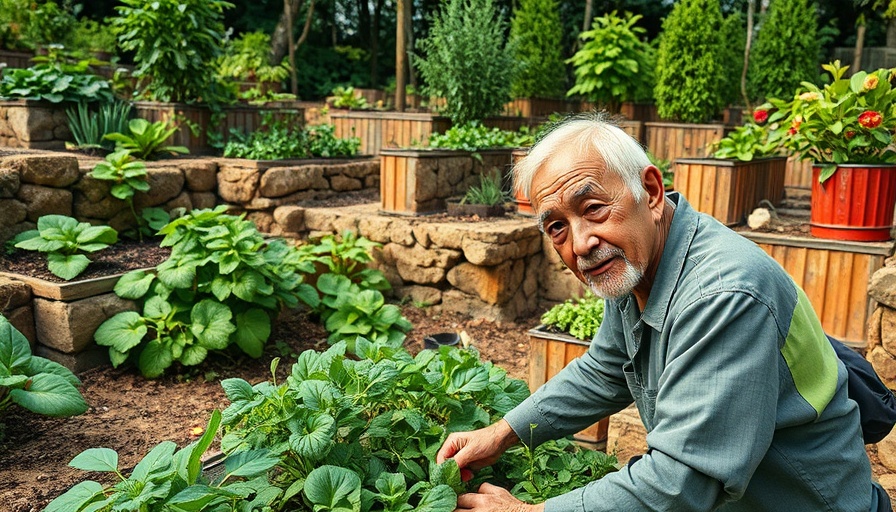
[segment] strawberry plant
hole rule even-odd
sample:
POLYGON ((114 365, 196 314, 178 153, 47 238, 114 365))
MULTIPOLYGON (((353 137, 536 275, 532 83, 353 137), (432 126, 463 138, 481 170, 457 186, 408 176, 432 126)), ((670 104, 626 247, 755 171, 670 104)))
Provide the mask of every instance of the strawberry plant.
POLYGON ((84 253, 91 253, 105 248, 117 242, 119 234, 110 226, 93 226, 85 222, 79 222, 74 218, 62 215, 44 215, 38 219, 36 230, 25 231, 13 238, 12 243, 16 248, 47 253, 48 269, 55 275, 65 280, 71 280, 84 271, 91 262, 84 253))
POLYGON ((72 416, 84 413, 87 409, 87 405, 77 388, 81 382, 67 368, 53 361, 32 354, 29 341, 2 316, 0 316, 0 414, 14 404, 36 413, 51 416, 72 416))
POLYGON ((176 361, 188 366, 203 362, 210 350, 224 350, 233 344, 252 357, 260 357, 271 330, 271 319, 283 306, 295 307, 300 296, 307 302, 318 299, 314 289, 302 281, 302 274, 313 270, 312 264, 304 260, 295 248, 281 240, 266 241, 253 223, 241 216, 225 215, 226 205, 212 210, 198 210, 172 221, 158 232, 165 236, 160 245, 172 247, 170 257, 158 266, 155 273, 135 271, 122 276, 114 290, 122 298, 140 301, 142 310, 119 313, 102 323, 95 333, 96 343, 108 347, 113 366, 122 365, 132 354, 144 376, 157 377, 176 361))

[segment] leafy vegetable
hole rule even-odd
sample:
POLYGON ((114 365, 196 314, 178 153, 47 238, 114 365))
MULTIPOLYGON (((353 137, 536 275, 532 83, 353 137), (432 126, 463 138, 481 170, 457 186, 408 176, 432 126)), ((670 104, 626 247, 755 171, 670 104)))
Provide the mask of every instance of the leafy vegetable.
POLYGON ((66 280, 71 280, 84 271, 91 261, 85 254, 103 249, 117 242, 118 234, 113 228, 106 226, 92 226, 85 222, 79 222, 74 218, 62 215, 44 215, 38 219, 37 230, 26 231, 13 238, 14 247, 48 254, 48 269, 55 275, 66 280))
POLYGON ((235 130, 231 130, 231 138, 224 147, 223 156, 230 158, 245 158, 261 160, 320 157, 346 157, 355 155, 360 147, 360 139, 356 137, 340 138, 335 137, 335 127, 328 124, 299 128, 288 119, 275 119, 268 113, 263 116, 262 124, 266 129, 244 134, 235 130))
POLYGON ((541 316, 541 323, 553 327, 560 331, 568 333, 577 338, 588 341, 594 337, 603 319, 604 307, 604 301, 589 292, 583 297, 575 300, 570 299, 553 307, 541 316))

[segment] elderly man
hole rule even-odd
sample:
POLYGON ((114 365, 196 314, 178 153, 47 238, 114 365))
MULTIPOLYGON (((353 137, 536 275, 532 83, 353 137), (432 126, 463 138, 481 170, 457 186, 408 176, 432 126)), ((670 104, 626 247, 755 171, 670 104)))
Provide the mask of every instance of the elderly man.
POLYGON ((602 479, 539 505, 526 505, 490 483, 458 498, 458 510, 489 511, 732 511, 889 511, 889 498, 872 480, 855 403, 847 398, 846 371, 829 344, 806 296, 778 264, 755 245, 706 215, 695 212, 681 195, 665 193, 660 170, 651 164, 640 145, 619 129, 594 116, 568 119, 542 139, 515 169, 515 185, 531 199, 539 225, 572 273, 607 301, 603 322, 586 355, 574 361, 499 422, 479 431, 450 434, 437 455, 438 463, 453 457, 461 468, 476 470, 492 463, 509 447, 522 439, 536 443, 574 433, 634 402, 647 430, 647 453, 602 479))

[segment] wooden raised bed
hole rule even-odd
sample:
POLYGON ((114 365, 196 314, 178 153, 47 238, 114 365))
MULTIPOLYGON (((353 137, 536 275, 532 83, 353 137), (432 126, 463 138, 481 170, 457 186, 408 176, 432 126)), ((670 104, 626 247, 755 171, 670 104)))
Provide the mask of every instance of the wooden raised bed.
POLYGON ((535 98, 516 98, 504 105, 503 112, 505 116, 514 116, 527 118, 536 117, 548 116, 554 113, 567 113, 579 111, 580 106, 580 102, 561 99, 535 98))
MULTIPOLYGON (((583 341, 570 335, 550 332, 543 324, 528 331, 530 340, 529 363, 529 390, 534 391, 558 373, 569 363, 587 352, 590 342, 583 341)), ((600 448, 604 448, 607 438, 609 422, 609 418, 605 418, 573 436, 576 440, 596 445, 604 444, 604 446, 594 446, 600 448)))
POLYGON ((867 340, 867 324, 873 309, 873 302, 868 295, 868 284, 873 273, 882 267, 885 259, 893 250, 893 241, 876 243, 839 241, 792 237, 766 233, 742 232, 743 236, 755 242, 778 262, 806 293, 823 326, 825 332, 857 348, 865 347, 867 340))
POLYGON ((787 169, 785 175, 785 186, 787 187, 811 190, 812 186, 812 166, 813 162, 810 160, 799 161, 796 157, 789 157, 787 160, 787 169))
POLYGON ((442 133, 452 126, 448 118, 428 113, 414 113, 367 111, 344 111, 330 110, 329 118, 335 128, 335 135, 340 138, 357 137, 361 139, 360 154, 379 155, 382 148, 390 148, 409 147, 415 144, 425 144, 432 133, 442 133))
POLYGON ((673 162, 680 158, 701 158, 710 154, 711 145, 724 137, 726 128, 724 124, 697 124, 658 122, 648 122, 644 124, 646 145, 648 149, 656 158, 673 162))
POLYGON ((711 215, 728 226, 742 223, 747 215, 763 200, 768 200, 775 206, 783 198, 786 161, 783 157, 752 160, 748 162, 726 159, 696 159, 680 158, 675 161, 674 188, 686 197, 695 210, 711 215))

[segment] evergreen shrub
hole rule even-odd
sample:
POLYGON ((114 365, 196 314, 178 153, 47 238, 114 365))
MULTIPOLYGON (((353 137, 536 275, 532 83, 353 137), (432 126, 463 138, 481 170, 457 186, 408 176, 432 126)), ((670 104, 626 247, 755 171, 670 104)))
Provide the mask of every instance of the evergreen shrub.
POLYGON ((563 28, 557 0, 521 0, 511 20, 510 38, 519 68, 516 78, 512 83, 511 94, 514 98, 553 98, 562 97, 566 87, 566 68, 563 57, 561 44, 563 28))

